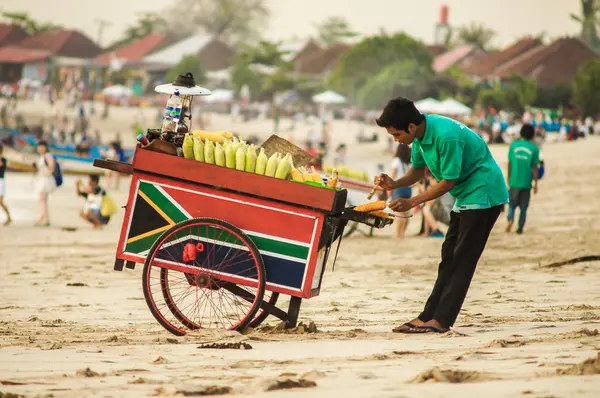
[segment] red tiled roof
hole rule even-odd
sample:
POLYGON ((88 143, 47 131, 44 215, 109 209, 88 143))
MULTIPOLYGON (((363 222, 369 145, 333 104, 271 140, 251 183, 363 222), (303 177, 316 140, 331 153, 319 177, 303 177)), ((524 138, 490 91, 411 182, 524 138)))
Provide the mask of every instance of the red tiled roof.
POLYGON ((443 45, 437 45, 433 44, 435 45, 427 45, 426 48, 429 54, 433 57, 435 57, 444 53, 449 50, 443 45))
POLYGON ((503 65, 513 59, 538 46, 542 45, 541 39, 525 38, 516 42, 502 51, 498 51, 489 54, 476 62, 469 65, 465 65, 462 69, 466 73, 483 77, 491 75, 495 69, 503 65))
POLYGON ((5 63, 20 64, 37 61, 43 60, 51 56, 51 52, 46 50, 32 49, 28 49, 19 47, 11 46, 0 48, 0 63, 5 63))
POLYGON ((167 34, 150 34, 145 37, 137 40, 123 47, 117 49, 113 51, 107 52, 99 56, 95 60, 96 63, 102 66, 108 65, 113 57, 119 59, 125 60, 128 62, 140 61, 142 58, 159 49, 163 46, 167 38, 167 34))
POLYGON ((315 51, 305 58, 299 66, 299 72, 305 74, 321 74, 326 72, 335 66, 335 63, 353 47, 347 44, 339 43, 333 45, 330 47, 320 51, 315 51))
POLYGON ((23 40, 28 37, 28 34, 22 29, 20 27, 8 24, 0 24, 0 47, 16 43, 23 40))
POLYGON ((539 86, 546 87, 561 84, 570 85, 579 68, 588 61, 598 58, 598 55, 583 42, 576 38, 562 38, 546 46, 539 46, 497 69, 494 74, 502 78, 507 78, 513 75, 525 76, 536 79, 539 86))
POLYGON ((93 58, 102 52, 100 47, 87 37, 78 31, 70 30, 62 30, 58 31, 54 31, 41 33, 28 38, 18 43, 19 47, 49 50, 53 55, 78 58, 93 58))

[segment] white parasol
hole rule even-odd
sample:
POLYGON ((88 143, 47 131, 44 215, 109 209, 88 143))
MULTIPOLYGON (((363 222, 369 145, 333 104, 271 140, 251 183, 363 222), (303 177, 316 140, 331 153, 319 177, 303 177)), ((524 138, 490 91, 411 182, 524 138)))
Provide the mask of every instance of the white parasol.
POLYGON ((452 98, 448 98, 440 103, 438 113, 449 115, 455 115, 466 116, 471 114, 473 109, 452 98))
POLYGON ((318 94, 312 97, 313 102, 320 104, 342 104, 346 102, 346 98, 338 93, 329 90, 318 94))
POLYGON ((124 97, 129 97, 133 95, 133 91, 129 88, 125 86, 120 84, 117 84, 112 86, 104 88, 102 91, 102 94, 109 97, 113 97, 117 98, 124 97))
POLYGON ((440 108, 440 102, 437 100, 433 98, 429 97, 421 100, 414 103, 415 107, 421 112, 430 113, 438 113, 440 108))

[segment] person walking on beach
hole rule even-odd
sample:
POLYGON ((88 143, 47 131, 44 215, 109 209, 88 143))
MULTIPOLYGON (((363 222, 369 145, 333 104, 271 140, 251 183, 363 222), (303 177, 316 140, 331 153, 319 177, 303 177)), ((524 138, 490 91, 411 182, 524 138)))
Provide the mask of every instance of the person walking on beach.
POLYGON ((527 211, 531 196, 531 190, 536 195, 538 190, 538 168, 540 164, 539 148, 533 142, 535 130, 531 124, 526 124, 521 127, 520 133, 521 139, 512 142, 509 149, 508 160, 508 182, 510 190, 510 198, 508 211, 506 232, 511 232, 514 221, 516 207, 519 207, 520 212, 516 234, 522 234, 525 224, 527 211))
POLYGON ((2 224, 6 226, 10 224, 12 220, 10 214, 9 210, 4 201, 6 185, 4 177, 7 166, 7 162, 6 158, 2 156, 3 148, 2 144, 0 144, 0 207, 4 212, 6 216, 6 221, 2 224))
POLYGON ((36 221, 35 226, 50 226, 49 218, 48 201, 49 194, 55 190, 56 186, 56 181, 54 175, 54 171, 57 166, 54 158, 49 151, 48 143, 42 140, 38 142, 36 150, 40 155, 36 163, 37 173, 35 188, 38 195, 40 207, 40 215, 36 221))
POLYGON ((485 141, 462 123, 440 115, 421 114, 410 100, 399 97, 389 101, 376 123, 385 129, 398 143, 412 144, 411 157, 412 166, 401 179, 395 180, 384 173, 375 178, 375 183, 383 189, 391 190, 412 185, 422 178, 426 166, 439 183, 432 185, 425 191, 409 199, 400 198, 388 204, 393 211, 405 212, 421 204, 435 199, 449 192, 457 199, 452 211, 449 227, 443 244, 437 279, 421 314, 411 321, 393 329, 396 333, 445 333, 454 325, 466 296, 479 259, 484 249, 491 231, 504 206, 508 201, 508 192, 502 172, 492 156, 485 141))

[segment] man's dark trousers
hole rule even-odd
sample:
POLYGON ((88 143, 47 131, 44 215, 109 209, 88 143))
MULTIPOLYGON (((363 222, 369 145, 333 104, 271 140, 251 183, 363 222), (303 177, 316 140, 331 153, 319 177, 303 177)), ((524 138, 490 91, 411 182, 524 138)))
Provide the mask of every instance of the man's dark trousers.
POLYGON ((500 205, 487 209, 463 210, 459 213, 451 212, 450 224, 442 248, 442 259, 439 265, 438 276, 431 294, 422 313, 417 317, 424 322, 435 320, 445 327, 452 327, 457 318, 467 293, 479 259, 484 249, 491 231, 504 206, 500 205))

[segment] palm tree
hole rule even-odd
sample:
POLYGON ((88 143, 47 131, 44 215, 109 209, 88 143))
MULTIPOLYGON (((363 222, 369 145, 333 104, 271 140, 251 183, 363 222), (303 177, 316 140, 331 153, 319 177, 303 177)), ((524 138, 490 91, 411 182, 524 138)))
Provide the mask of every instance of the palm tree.
POLYGON ((457 35, 458 40, 461 44, 468 45, 474 45, 484 49, 486 49, 490 42, 494 37, 496 33, 492 30, 486 27, 482 24, 477 22, 473 22, 469 25, 466 25, 458 28, 457 35))
POLYGON ((572 19, 581 24, 581 31, 580 38, 584 41, 592 48, 597 50, 600 49, 600 41, 597 34, 597 25, 600 21, 598 14, 600 10, 600 4, 595 0, 581 0, 581 14, 580 16, 573 14, 569 15, 572 19))

